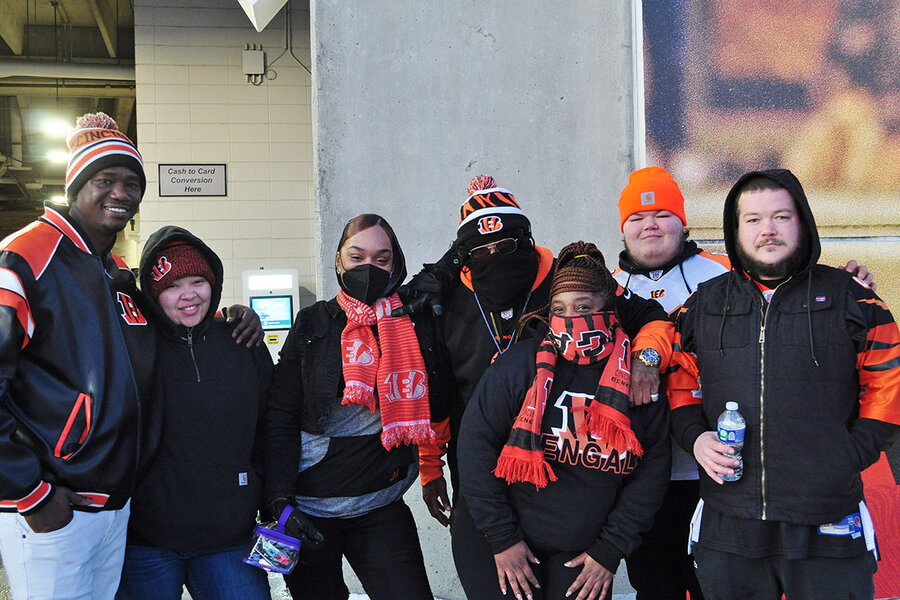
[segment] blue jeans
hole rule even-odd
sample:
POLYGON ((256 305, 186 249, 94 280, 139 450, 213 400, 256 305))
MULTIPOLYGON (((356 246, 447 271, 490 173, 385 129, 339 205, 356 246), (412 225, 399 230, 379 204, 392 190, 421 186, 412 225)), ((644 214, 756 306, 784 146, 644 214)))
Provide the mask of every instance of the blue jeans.
POLYGON ((162 549, 128 544, 126 548, 122 578, 115 600, 179 600, 182 596, 182 586, 186 586, 194 600, 271 600, 266 572, 261 569, 247 565, 241 561, 246 549, 243 545, 207 552, 178 553, 162 549))

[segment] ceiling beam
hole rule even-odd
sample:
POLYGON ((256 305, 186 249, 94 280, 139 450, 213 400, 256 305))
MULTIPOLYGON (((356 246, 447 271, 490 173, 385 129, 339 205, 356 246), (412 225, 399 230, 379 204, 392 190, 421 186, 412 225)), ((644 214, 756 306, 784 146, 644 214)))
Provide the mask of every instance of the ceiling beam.
POLYGON ((18 0, 0 0, 0 14, 4 15, 0 20, 0 35, 15 55, 21 55, 24 47, 24 12, 26 4, 18 0))
POLYGON ((118 27, 117 16, 113 3, 109 0, 85 0, 93 15, 105 44, 110 57, 115 59, 117 55, 118 38, 118 27))
MULTIPOLYGON (((114 87, 110 86, 59 86, 59 97, 90 98, 134 98, 135 91, 133 86, 114 87)), ((55 97, 57 89, 53 84, 39 85, 6 85, 0 84, 0 96, 41 97, 55 97)))

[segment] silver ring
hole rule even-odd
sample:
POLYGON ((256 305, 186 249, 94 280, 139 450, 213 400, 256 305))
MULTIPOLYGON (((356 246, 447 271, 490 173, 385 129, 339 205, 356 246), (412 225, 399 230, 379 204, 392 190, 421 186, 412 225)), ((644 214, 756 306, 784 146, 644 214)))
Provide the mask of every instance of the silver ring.
POLYGON ((651 393, 650 396, 651 401, 653 402, 657 402, 659 398, 659 394, 657 393, 651 393))

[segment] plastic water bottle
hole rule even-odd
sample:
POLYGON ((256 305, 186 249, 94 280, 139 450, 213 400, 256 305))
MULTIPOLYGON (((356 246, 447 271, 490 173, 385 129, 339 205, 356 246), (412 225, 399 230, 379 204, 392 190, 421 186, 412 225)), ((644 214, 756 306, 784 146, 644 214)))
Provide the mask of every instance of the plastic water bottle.
POLYGON ((718 473, 725 482, 737 481, 741 478, 743 471, 743 464, 741 455, 746 427, 746 422, 738 410, 738 402, 726 402, 726 410, 719 416, 717 424, 717 434, 719 441, 732 446, 736 452, 732 455, 724 455, 733 458, 740 460, 740 465, 734 468, 734 473, 730 475, 718 473))

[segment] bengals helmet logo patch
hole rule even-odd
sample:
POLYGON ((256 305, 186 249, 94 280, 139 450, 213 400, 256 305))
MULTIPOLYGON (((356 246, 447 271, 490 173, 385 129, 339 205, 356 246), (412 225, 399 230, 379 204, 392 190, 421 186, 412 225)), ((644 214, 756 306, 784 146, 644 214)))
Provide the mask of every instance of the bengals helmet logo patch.
POLYGON ((172 265, 165 255, 159 257, 157 263, 152 270, 153 278, 154 282, 158 282, 171 271, 172 265))
POLYGON ((502 219, 498 216, 488 216, 486 217, 482 217, 478 222, 478 232, 483 235, 499 232, 503 227, 502 219))

